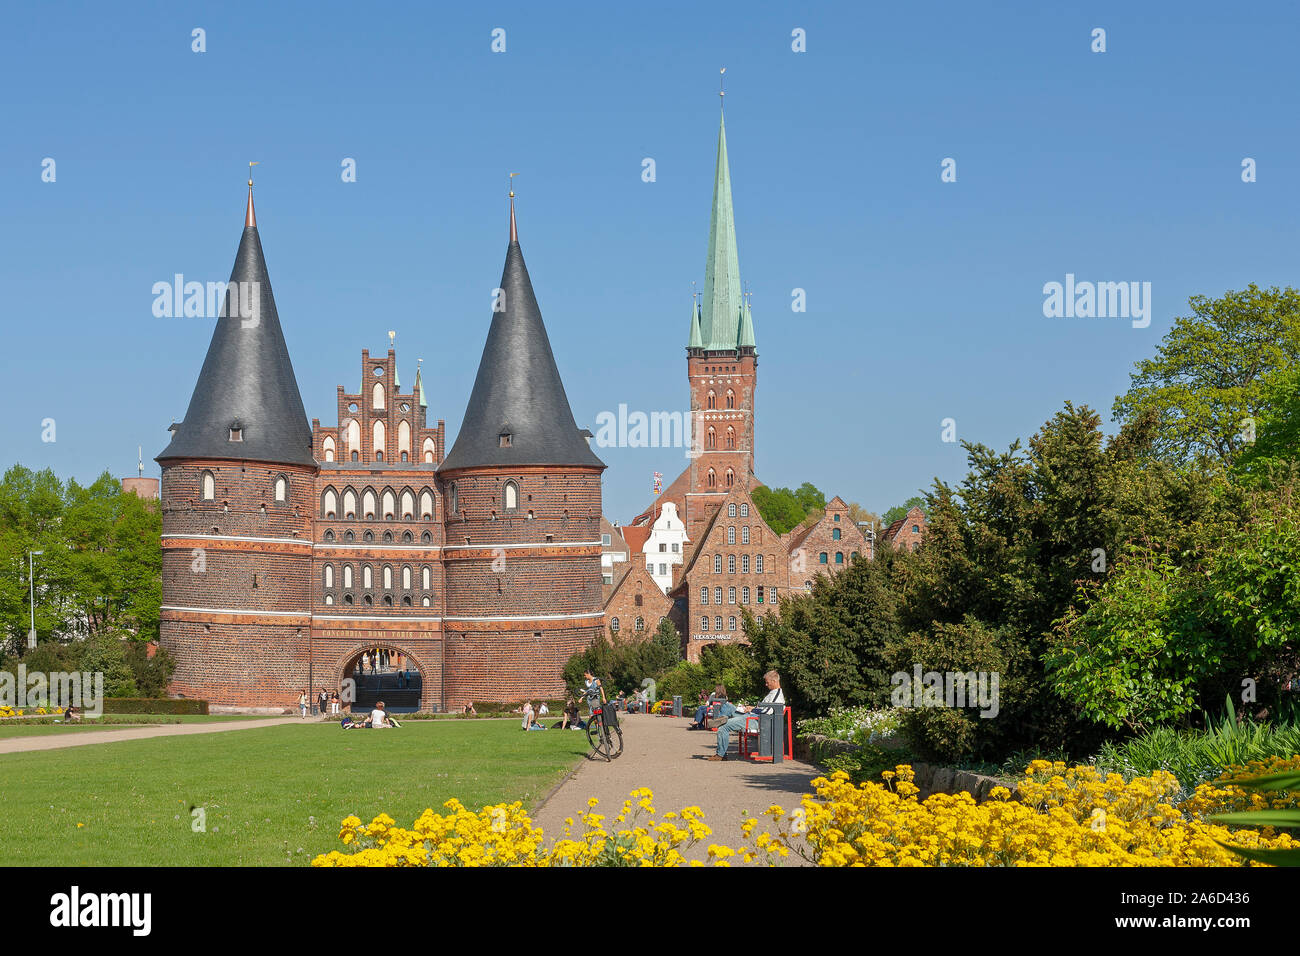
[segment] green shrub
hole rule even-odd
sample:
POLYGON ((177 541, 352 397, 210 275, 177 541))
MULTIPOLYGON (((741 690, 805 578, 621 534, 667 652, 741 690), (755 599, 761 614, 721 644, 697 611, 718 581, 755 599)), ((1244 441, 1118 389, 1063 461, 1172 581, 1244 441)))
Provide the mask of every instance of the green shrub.
POLYGON ((1126 777, 1144 776, 1161 769, 1172 772, 1189 794, 1199 784, 1217 777, 1225 767, 1278 757, 1300 756, 1300 725, 1294 722, 1271 724, 1238 718, 1229 698, 1224 716, 1217 723, 1206 717, 1207 730, 1202 731, 1182 730, 1166 727, 1157 727, 1141 735, 1122 742, 1108 742, 1099 749, 1094 761, 1102 772, 1118 772, 1126 777))
POLYGON ((697 701, 701 692, 710 693, 714 687, 701 664, 683 661, 661 676, 658 683, 658 695, 662 699, 680 695, 685 705, 693 707, 697 701))

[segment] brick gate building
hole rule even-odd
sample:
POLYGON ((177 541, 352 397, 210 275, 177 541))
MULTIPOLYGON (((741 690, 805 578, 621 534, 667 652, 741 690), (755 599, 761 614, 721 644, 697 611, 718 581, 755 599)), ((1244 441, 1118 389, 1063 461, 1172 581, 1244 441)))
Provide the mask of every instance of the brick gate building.
POLYGON ((183 422, 172 425, 172 441, 157 459, 162 468, 163 552, 162 643, 177 660, 171 691, 220 705, 291 706, 308 684, 337 688, 365 649, 385 647, 422 675, 420 709, 454 709, 469 701, 511 701, 534 695, 561 696, 563 664, 602 631, 604 618, 600 563, 601 463, 574 422, 518 242, 512 193, 509 243, 499 299, 461 429, 448 453, 443 420, 429 425, 421 369, 409 393, 402 392, 394 349, 379 359, 362 350, 360 391, 336 390, 336 424, 309 426, 273 298, 256 222, 250 181, 246 218, 228 295, 183 422))

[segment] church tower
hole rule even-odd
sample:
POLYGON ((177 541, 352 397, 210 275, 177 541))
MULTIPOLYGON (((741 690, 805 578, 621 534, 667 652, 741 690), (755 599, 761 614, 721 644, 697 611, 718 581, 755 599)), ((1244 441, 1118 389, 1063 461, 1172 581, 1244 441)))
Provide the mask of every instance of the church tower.
POLYGON ((464 419, 454 444, 437 470, 444 497, 445 679, 451 709, 471 700, 518 700, 535 695, 562 695, 562 668, 570 656, 586 649, 604 630, 600 559, 601 475, 605 467, 589 447, 572 414, 521 251, 511 191, 509 244, 497 303, 464 419))
POLYGON ((738 482, 748 483, 754 469, 754 397, 757 373, 757 356, 752 319, 741 287, 724 119, 720 119, 712 210, 702 303, 698 313, 693 315, 687 350, 687 370, 690 385, 692 420, 697 431, 695 448, 702 452, 693 464, 691 493, 715 496, 719 502, 738 482))
POLYGON ((315 461, 311 433, 279 320, 257 228, 250 180, 245 223, 224 305, 183 421, 172 425, 172 442, 156 458, 162 468, 162 572, 161 643, 178 661, 170 691, 224 705, 291 706, 307 682, 307 646, 310 618, 315 461))
POLYGON ((750 487, 758 483, 754 475, 754 413, 758 363, 753 321, 740 278, 724 117, 720 117, 710 228, 702 303, 692 302, 687 348, 687 372, 690 391, 692 457, 688 467, 647 510, 632 521, 633 525, 652 524, 664 502, 673 501, 684 520, 689 538, 695 540, 719 505, 738 484, 750 487))

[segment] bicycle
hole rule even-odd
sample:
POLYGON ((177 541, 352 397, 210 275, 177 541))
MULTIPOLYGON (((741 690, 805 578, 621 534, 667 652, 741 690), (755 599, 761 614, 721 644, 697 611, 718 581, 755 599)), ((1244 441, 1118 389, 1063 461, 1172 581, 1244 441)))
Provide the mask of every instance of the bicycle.
POLYGON ((621 755, 623 748, 621 730, 616 723, 611 726, 605 719, 605 709, 609 704, 593 704, 591 716, 587 724, 587 736, 594 754, 599 754, 608 762, 621 755))

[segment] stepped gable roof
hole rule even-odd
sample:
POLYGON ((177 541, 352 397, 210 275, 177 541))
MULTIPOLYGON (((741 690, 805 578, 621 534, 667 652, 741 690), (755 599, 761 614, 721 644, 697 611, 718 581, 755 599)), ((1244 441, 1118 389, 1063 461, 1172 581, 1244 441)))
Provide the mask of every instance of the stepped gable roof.
POLYGON ((314 465, 311 432, 279 320, 256 223, 250 182, 246 219, 221 317, 217 318, 213 335, 184 419, 173 427, 172 441, 155 460, 220 458, 283 464, 314 465), (231 441, 231 428, 237 429, 241 440, 231 441), (242 301, 241 289, 251 294, 251 302, 242 301))
POLYGON ((503 292, 500 311, 494 313, 465 415, 453 446, 439 467, 440 472, 487 466, 551 465, 605 468, 577 426, 566 395, 516 235, 513 200, 511 204, 511 237, 500 287, 503 292), (501 436, 508 430, 508 441, 501 436))

